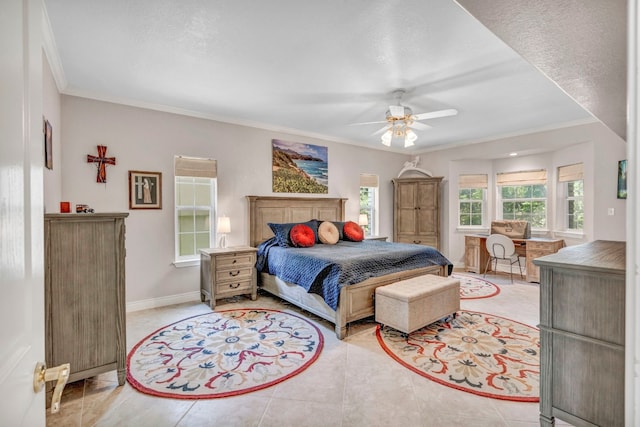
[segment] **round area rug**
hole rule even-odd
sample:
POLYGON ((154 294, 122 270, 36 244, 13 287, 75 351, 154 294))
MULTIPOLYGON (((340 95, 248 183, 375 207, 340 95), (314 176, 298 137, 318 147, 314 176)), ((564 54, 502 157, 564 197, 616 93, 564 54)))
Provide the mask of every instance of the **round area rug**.
POLYGON ((308 321, 293 314, 267 309, 235 309, 204 314, 188 318, 159 329, 144 339, 133 348, 127 357, 127 379, 133 387, 144 393, 165 397, 188 399, 218 398, 246 393, 274 385, 303 371, 317 359, 323 346, 323 337, 319 329, 308 321))
POLYGON ((539 329, 505 318, 477 312, 459 311, 453 320, 440 321, 407 335, 389 327, 382 329, 378 326, 376 333, 378 341, 384 350, 400 364, 429 379, 453 388, 488 397, 507 400, 533 402, 539 401, 539 329))
POLYGON ((488 298, 496 295, 500 293, 500 290, 498 286, 490 282, 476 277, 455 273, 451 275, 452 278, 460 280, 460 299, 475 299, 488 298))

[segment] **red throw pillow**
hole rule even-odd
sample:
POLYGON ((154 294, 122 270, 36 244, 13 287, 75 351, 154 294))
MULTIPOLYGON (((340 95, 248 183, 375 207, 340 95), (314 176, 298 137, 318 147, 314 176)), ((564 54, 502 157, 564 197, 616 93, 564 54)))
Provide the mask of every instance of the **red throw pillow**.
POLYGON ((314 232, 309 226, 302 224, 297 224, 291 228, 290 234, 290 238, 292 242, 295 247, 310 247, 314 246, 316 237, 314 232))
POLYGON ((364 238, 364 233, 361 227, 356 223, 352 221, 349 221, 344 224, 343 232, 345 239, 356 242, 362 241, 364 238))

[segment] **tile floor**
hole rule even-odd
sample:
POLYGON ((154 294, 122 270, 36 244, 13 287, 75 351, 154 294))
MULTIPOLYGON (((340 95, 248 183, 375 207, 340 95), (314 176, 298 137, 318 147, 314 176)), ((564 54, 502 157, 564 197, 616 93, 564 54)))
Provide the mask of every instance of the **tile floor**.
MULTIPOLYGON (((47 415, 47 427, 98 426, 226 426, 344 426, 452 426, 531 427, 539 425, 538 403, 520 403, 482 397, 450 388, 431 381, 403 367, 384 353, 375 338, 375 322, 369 318, 351 325, 348 338, 338 341, 330 323, 306 313, 319 327, 325 338, 325 346, 318 360, 299 375, 272 387, 244 395, 211 400, 185 400, 154 397, 140 393, 127 384, 118 388, 115 372, 69 384, 64 392, 60 414, 47 415)), ((501 293, 491 298, 461 301, 461 308, 499 315, 534 326, 538 325, 539 288, 537 284, 515 281, 511 283, 508 275, 488 275, 486 279, 501 286, 501 293)), ((127 314, 127 345, 129 349, 156 329, 187 317, 211 311, 209 306, 198 301, 127 314)), ((217 309, 256 307, 298 311, 296 307, 261 292, 257 301, 241 297, 218 301, 217 309)))

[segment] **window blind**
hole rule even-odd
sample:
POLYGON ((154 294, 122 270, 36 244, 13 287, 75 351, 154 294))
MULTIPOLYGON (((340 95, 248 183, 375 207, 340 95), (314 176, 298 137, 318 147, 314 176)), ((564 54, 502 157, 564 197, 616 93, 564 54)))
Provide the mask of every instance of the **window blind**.
POLYGON ((199 177, 210 178, 217 178, 217 161, 210 159, 185 157, 183 156, 176 156, 174 161, 175 169, 175 176, 199 177))
POLYGON ((360 187, 373 187, 377 188, 379 186, 378 177, 377 175, 369 174, 360 174, 360 187))
POLYGON ((575 181, 583 179, 583 163, 579 163, 575 164, 558 167, 558 181, 561 182, 575 181))
POLYGON ((488 188, 488 174, 467 174, 465 175, 459 175, 458 184, 459 188, 480 188, 484 189, 488 188))
POLYGON ((546 170, 542 169, 542 170, 522 171, 516 172, 498 173, 497 176, 496 186, 508 186, 527 185, 546 184, 547 180, 547 175, 546 170))

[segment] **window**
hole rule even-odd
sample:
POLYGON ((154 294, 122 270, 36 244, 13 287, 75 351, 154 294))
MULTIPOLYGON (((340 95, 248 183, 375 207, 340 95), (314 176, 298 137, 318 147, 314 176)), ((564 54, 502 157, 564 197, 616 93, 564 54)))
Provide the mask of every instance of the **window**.
POLYGON ((378 225, 378 176, 369 174, 360 174, 360 209, 359 213, 367 215, 367 220, 368 224, 362 226, 366 236, 371 236, 378 235, 379 230, 378 225))
POLYGON ((562 184, 565 197, 564 212, 565 217, 564 226, 567 231, 582 231, 584 224, 584 204, 583 200, 584 194, 583 169, 583 163, 558 167, 558 181, 562 184))
POLYGON ((488 183, 488 176, 485 174, 479 174, 475 175, 460 175, 458 180, 459 220, 458 225, 461 227, 482 227, 484 224, 484 211, 486 196, 486 190, 488 183))
POLYGON ((499 207, 501 211, 501 218, 507 220, 525 220, 530 222, 532 229, 543 229, 547 228, 546 211, 547 198, 546 177, 546 170, 532 171, 518 172, 498 174, 497 178, 499 201, 499 207))
POLYGON ((213 247, 215 232, 213 226, 214 222, 217 192, 216 185, 216 160, 190 158, 178 156, 174 159, 175 172, 175 263, 198 261, 200 249, 213 247))

